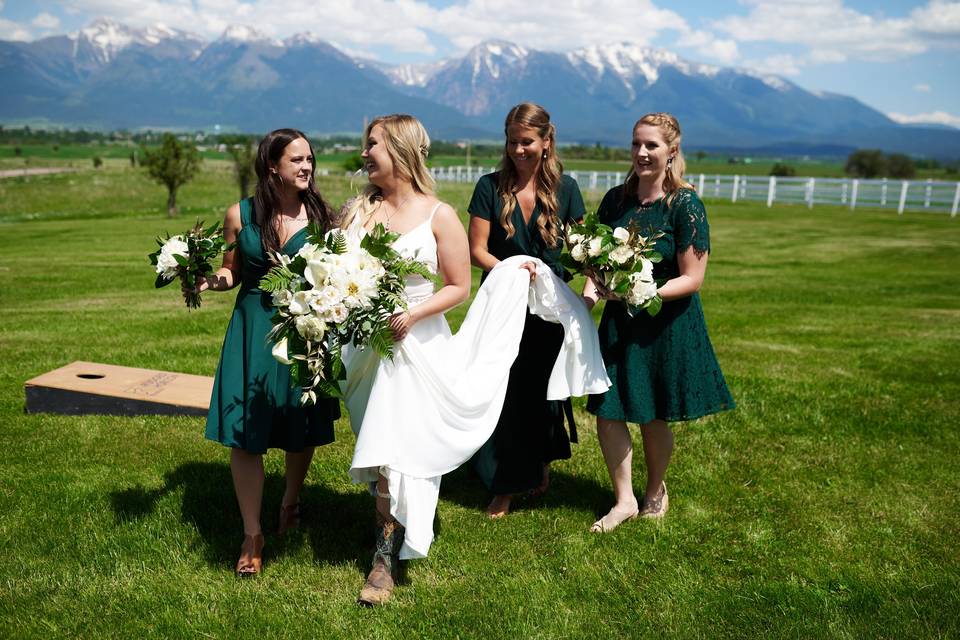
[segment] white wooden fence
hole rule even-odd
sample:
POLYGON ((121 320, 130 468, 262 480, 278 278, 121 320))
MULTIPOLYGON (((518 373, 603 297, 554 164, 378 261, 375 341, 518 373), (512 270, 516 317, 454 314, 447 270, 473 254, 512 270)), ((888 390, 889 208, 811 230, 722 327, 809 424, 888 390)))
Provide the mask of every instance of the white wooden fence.
MULTIPOLYGON (((949 213, 951 217, 956 217, 960 206, 960 182, 872 179, 755 176, 693 174, 685 176, 696 188, 701 197, 765 202, 769 208, 776 202, 804 204, 811 208, 816 204, 828 204, 848 207, 852 210, 863 207, 896 209, 899 214, 911 210, 949 213)), ((607 190, 624 182, 625 172, 569 171, 568 175, 574 178, 584 190, 607 190)), ((496 170, 491 167, 452 166, 431 168, 431 172, 437 181, 475 183, 481 176, 496 170)))

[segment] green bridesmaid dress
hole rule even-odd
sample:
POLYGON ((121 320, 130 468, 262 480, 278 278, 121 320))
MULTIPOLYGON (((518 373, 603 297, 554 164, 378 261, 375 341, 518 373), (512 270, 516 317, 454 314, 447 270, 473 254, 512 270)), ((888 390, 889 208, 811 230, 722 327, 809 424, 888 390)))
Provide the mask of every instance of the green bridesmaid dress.
MULTIPOLYGON (((598 417, 641 424, 657 419, 669 422, 690 420, 735 407, 709 339, 699 296, 695 294, 663 303, 660 313, 652 317, 643 310, 631 318, 622 303, 606 301, 599 329, 601 352, 613 385, 606 393, 588 397, 587 410, 598 417)), ((645 236, 660 231, 665 234, 654 245, 664 259, 654 267, 654 278, 669 279, 680 275, 676 256, 692 246, 699 255, 710 251, 709 230, 704 205, 693 190, 681 189, 668 207, 663 197, 648 207, 641 207, 634 194, 625 194, 623 185, 609 191, 602 200, 598 213, 601 222, 615 228, 636 222, 645 236)))
MULTIPOLYGON (((274 312, 270 294, 259 290, 258 283, 271 267, 263 248, 260 229, 253 214, 253 198, 240 201, 242 227, 236 242, 241 262, 241 283, 224 341, 214 383, 206 427, 206 438, 255 454, 264 454, 269 447, 297 453, 307 447, 328 444, 334 440, 333 422, 339 417, 339 402, 334 399, 320 399, 315 406, 305 407, 300 406, 300 389, 290 386, 290 367, 273 359, 267 335, 272 326, 271 319, 274 312)), ((292 257, 305 243, 308 232, 304 229, 290 238, 281 250, 292 257)))

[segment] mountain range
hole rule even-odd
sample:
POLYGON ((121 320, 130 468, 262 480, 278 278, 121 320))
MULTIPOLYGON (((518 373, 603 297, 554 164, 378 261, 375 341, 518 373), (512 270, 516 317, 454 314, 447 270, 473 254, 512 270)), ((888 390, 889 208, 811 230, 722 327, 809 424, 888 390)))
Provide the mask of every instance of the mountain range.
POLYGON ((101 18, 78 32, 27 42, 0 41, 0 82, 5 89, 0 105, 0 120, 8 122, 44 121, 76 127, 213 129, 256 132, 292 125, 313 133, 358 132, 365 118, 394 111, 417 114, 435 138, 447 139, 498 139, 502 134, 502 119, 511 106, 526 99, 545 105, 551 113, 561 142, 598 143, 627 146, 632 123, 646 111, 668 111, 676 115, 683 126, 685 147, 700 149, 804 149, 803 153, 870 147, 934 157, 960 156, 960 130, 902 125, 850 96, 806 90, 779 76, 690 62, 669 51, 621 43, 589 47, 563 53, 540 51, 503 41, 482 42, 461 57, 430 64, 393 66, 352 56, 307 33, 280 40, 270 39, 245 26, 232 26, 210 43, 190 33, 161 26, 137 29, 101 18))

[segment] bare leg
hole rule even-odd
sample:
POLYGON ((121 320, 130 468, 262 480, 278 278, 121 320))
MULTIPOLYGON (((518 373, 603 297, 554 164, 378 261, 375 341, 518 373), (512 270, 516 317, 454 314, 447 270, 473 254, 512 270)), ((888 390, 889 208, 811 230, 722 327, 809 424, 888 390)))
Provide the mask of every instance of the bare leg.
POLYGON ((388 523, 394 521, 394 519, 390 512, 390 506, 389 487, 387 479, 381 474, 378 477, 377 483, 376 510, 383 521, 388 523))
POLYGON ((233 448, 231 452, 231 471, 238 503, 243 521, 245 535, 257 535, 262 533, 260 521, 260 516, 264 483, 264 472, 262 454, 251 454, 241 449, 233 448))
POLYGON ((667 423, 662 420, 654 420, 641 426, 645 460, 647 469, 647 479, 644 502, 648 503, 654 500, 659 496, 667 468, 671 458, 674 444, 674 436, 667 423))
POLYGON ((299 503, 299 495, 311 463, 314 452, 314 447, 308 447, 300 452, 285 452, 285 491, 281 504, 285 507, 299 503))
POLYGON ((598 437, 600 445, 614 489, 615 504, 608 513, 591 527, 591 531, 600 532, 610 531, 626 520, 631 519, 637 515, 639 509, 637 500, 632 488, 632 455, 633 451, 632 438, 625 422, 597 418, 598 437))

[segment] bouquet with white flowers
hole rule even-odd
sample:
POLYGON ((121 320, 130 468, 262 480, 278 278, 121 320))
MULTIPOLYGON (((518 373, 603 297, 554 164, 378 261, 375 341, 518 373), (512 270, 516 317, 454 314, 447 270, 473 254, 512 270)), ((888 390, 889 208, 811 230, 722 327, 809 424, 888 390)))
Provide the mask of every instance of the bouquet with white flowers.
POLYGON ((561 259, 565 267, 592 277, 601 285, 621 298, 627 305, 628 313, 632 316, 640 309, 645 309, 652 317, 658 313, 662 305, 662 300, 657 292, 658 283, 653 276, 653 265, 663 258, 654 249, 654 242, 664 234, 660 233, 646 237, 641 234, 637 225, 633 222, 626 227, 613 228, 599 222, 598 217, 594 214, 586 216, 583 223, 572 225, 567 236, 568 253, 564 254, 561 259))
POLYGON ((189 309, 199 308, 201 301, 201 294, 192 292, 200 279, 215 271, 211 262, 222 252, 230 250, 234 246, 225 244, 222 230, 218 222, 207 228, 203 228, 203 222, 198 220, 196 225, 183 234, 156 238, 160 249, 147 255, 157 274, 154 287, 160 288, 179 278, 187 291, 186 302, 189 309))
POLYGON ((344 377, 341 346, 351 343, 355 346, 373 348, 381 357, 392 358, 394 342, 388 319, 391 314, 406 308, 403 292, 407 276, 417 274, 430 279, 434 277, 425 264, 419 261, 402 257, 391 245, 399 236, 378 224, 373 231, 361 239, 337 229, 322 234, 318 228, 311 228, 307 243, 293 258, 278 254, 278 262, 260 282, 260 289, 271 293, 276 312, 272 318, 273 328, 267 338, 274 343, 272 354, 278 361, 291 365, 292 384, 302 386, 301 404, 314 404, 318 396, 337 397, 342 395, 337 382, 344 377))

